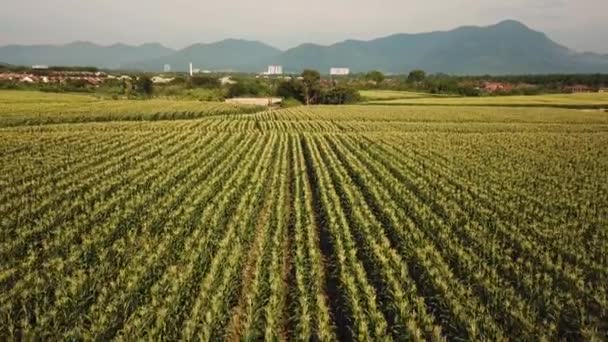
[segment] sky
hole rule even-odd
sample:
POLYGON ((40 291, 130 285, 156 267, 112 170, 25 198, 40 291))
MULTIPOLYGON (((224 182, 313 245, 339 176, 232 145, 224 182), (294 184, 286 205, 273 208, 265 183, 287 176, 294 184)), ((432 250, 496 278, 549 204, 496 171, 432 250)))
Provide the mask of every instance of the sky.
POLYGON ((307 42, 330 44, 346 39, 370 39, 397 33, 415 33, 451 29, 465 25, 490 25, 506 19, 518 20, 532 28, 546 33, 550 38, 575 50, 608 53, 608 0, 358 0, 313 0, 301 1, 271 0, 242 0, 222 1, 200 0, 103 0, 97 1, 75 0, 2 0, 0 15, 0 45, 15 44, 61 44, 79 40, 107 45, 119 42, 130 44, 157 42, 173 48, 181 48, 197 42, 211 42, 229 38, 259 40, 282 49, 286 49, 307 42))

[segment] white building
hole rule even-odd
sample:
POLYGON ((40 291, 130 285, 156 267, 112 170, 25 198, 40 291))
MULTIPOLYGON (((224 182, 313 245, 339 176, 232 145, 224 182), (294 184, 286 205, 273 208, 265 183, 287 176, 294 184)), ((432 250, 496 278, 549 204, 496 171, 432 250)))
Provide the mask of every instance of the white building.
POLYGON ((330 68, 330 75, 335 76, 340 76, 349 75, 350 71, 350 69, 349 68, 337 67, 334 67, 330 68))
POLYGON ((282 75, 283 73, 283 67, 280 65, 271 65, 269 66, 268 67, 268 71, 263 74, 267 75, 282 75))
POLYGON ((155 76, 151 79, 153 83, 158 84, 165 84, 170 82, 174 80, 174 78, 165 78, 161 76, 155 76))
POLYGON ((221 85, 225 85, 236 84, 237 82, 233 80, 232 80, 230 76, 227 76, 220 78, 220 81, 221 85))
POLYGON ((34 70, 46 70, 50 68, 46 65, 33 65, 32 68, 34 70))
POLYGON ((166 73, 171 71, 171 65, 169 64, 165 64, 163 69, 166 73))

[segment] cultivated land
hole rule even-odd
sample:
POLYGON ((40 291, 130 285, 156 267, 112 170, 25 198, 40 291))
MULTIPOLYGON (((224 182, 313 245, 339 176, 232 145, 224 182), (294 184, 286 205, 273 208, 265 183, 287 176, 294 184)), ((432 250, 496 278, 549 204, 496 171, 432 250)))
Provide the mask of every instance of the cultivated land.
POLYGON ((497 96, 475 97, 452 97, 418 93, 395 91, 383 91, 365 91, 361 92, 362 96, 367 99, 373 104, 394 105, 426 105, 449 106, 480 106, 525 107, 544 107, 582 109, 589 108, 604 109, 608 109, 608 93, 553 94, 549 95, 527 96, 497 96))
MULTIPOLYGON (((603 340, 608 330, 608 113, 552 108, 531 108, 428 106, 370 106, 300 107, 249 114, 226 112, 191 120, 82 122, 81 118, 107 121, 103 108, 86 101, 64 106, 66 111, 56 111, 50 94, 47 114, 42 103, 34 113, 20 112, 21 123, 0 129, 0 338, 83 339, 166 340, 336 340, 384 341, 389 340, 603 340), (56 124, 30 126, 39 117, 56 124)), ((123 103, 125 113, 139 112, 149 102, 123 103)), ((24 108, 17 102, 3 105, 0 121, 10 118, 11 108, 24 108)), ((115 111, 110 120, 133 118, 115 111)), ((191 111, 202 112, 214 104, 202 104, 191 111)), ((56 102, 70 103, 68 95, 56 102)))
POLYGON ((35 125, 55 123, 78 122, 123 121, 145 121, 168 120, 189 119, 215 115, 257 112, 261 109, 253 106, 239 106, 223 103, 192 101, 176 101, 164 99, 142 100, 113 100, 103 99, 88 95, 58 94, 29 91, 0 91, 0 127, 26 125, 35 125))
POLYGON ((385 100, 410 99, 431 98, 444 97, 452 97, 448 95, 422 93, 406 91, 379 90, 361 90, 360 93, 364 100, 372 101, 385 100))

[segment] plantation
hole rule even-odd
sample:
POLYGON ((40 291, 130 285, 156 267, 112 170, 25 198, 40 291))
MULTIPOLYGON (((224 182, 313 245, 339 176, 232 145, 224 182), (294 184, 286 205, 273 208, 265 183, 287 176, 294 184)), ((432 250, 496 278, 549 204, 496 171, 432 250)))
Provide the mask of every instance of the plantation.
POLYGON ((363 96, 369 99, 371 103, 375 104, 394 105, 419 105, 458 106, 491 106, 514 107, 549 107, 581 109, 588 108, 592 109, 594 108, 603 109, 608 108, 608 93, 589 93, 567 94, 558 94, 527 96, 493 96, 471 97, 459 97, 441 96, 408 92, 394 91, 383 91, 379 90, 363 92, 363 96))
POLYGON ((110 100, 97 98, 89 95, 57 94, 22 91, 0 91, 0 127, 60 123, 93 122, 124 120, 131 121, 145 121, 191 119, 215 115, 256 112, 261 109, 253 106, 247 107, 239 107, 224 103, 192 101, 175 101, 163 99, 141 100, 110 100))
POLYGON ((423 93, 407 91, 378 90, 363 90, 359 92, 363 98, 369 101, 391 100, 406 99, 434 98, 441 97, 451 97, 450 95, 436 94, 423 93))
POLYGON ((48 103, 2 102, 0 137, 0 338, 55 340, 275 340, 448 341, 604 340, 608 331, 608 113, 552 108, 530 108, 442 106, 364 106, 299 107, 261 112, 218 104, 147 101, 106 101, 69 98, 48 103), (191 120, 132 120, 136 112, 154 119, 157 112, 204 113, 191 120))

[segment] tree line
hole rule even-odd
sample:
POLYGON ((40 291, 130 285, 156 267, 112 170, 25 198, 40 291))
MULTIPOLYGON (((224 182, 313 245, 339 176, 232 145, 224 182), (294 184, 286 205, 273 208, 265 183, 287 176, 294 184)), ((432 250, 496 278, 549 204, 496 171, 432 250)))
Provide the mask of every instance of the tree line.
POLYGON ((440 73, 428 75, 424 70, 413 70, 407 75, 386 76, 378 71, 373 71, 366 74, 356 75, 350 79, 350 83, 356 83, 358 88, 368 89, 405 90, 433 93, 456 94, 467 96, 478 96, 483 94, 483 84, 487 82, 500 83, 509 85, 508 89, 496 92, 497 95, 532 95, 550 93, 559 93, 567 91, 569 87, 578 86, 588 87, 590 91, 596 91, 608 86, 608 74, 551 74, 543 75, 539 74, 517 75, 485 75, 471 76, 449 75, 440 73))

